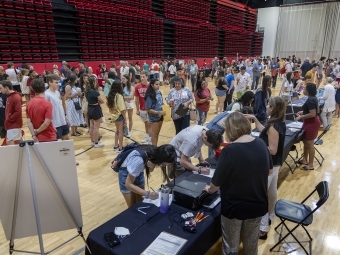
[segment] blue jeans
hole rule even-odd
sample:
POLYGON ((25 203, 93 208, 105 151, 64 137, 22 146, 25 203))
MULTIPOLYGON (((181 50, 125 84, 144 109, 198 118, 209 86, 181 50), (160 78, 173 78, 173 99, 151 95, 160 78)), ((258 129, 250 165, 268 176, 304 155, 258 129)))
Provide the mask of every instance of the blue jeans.
POLYGON ((192 92, 195 92, 196 90, 197 76, 198 75, 192 75, 191 73, 191 78, 190 76, 192 87, 192 92))
POLYGON ((159 73, 154 73, 153 75, 153 79, 159 79, 159 73))
POLYGON ((176 134, 176 135, 181 131, 186 128, 190 126, 190 117, 191 116, 187 115, 186 116, 173 120, 175 126, 176 134))
POLYGON ((254 90, 256 90, 257 89, 260 77, 261 76, 253 76, 253 81, 251 89, 254 90))
POLYGON ((201 111, 197 106, 196 109, 198 112, 199 116, 198 121, 198 125, 204 125, 207 115, 207 112, 205 112, 201 111))
MULTIPOLYGON (((128 189, 127 189, 125 185, 128 174, 128 172, 125 167, 120 168, 120 169, 118 173, 118 177, 120 190, 122 193, 126 193, 127 194, 132 192, 128 189)), ((136 177, 134 182, 132 183, 135 185, 141 188, 143 188, 145 185, 144 172, 143 172, 138 176, 136 177)))

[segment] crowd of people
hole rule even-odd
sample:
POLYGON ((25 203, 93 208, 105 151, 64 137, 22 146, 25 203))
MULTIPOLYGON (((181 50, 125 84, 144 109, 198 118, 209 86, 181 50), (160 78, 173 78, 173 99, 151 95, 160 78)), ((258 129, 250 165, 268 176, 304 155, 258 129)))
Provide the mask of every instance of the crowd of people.
POLYGON ((103 108, 105 104, 110 114, 109 120, 116 126, 113 151, 124 152, 124 138, 132 135, 134 110, 144 124, 145 136, 140 145, 127 156, 119 171, 119 188, 129 208, 143 197, 153 199, 158 197, 157 192, 145 190, 144 170, 147 178, 158 165, 165 177, 174 178, 189 170, 199 174, 209 174, 210 168, 192 164, 190 157, 196 157, 201 164, 207 163, 202 153, 202 146, 207 145, 211 157, 224 139, 230 144, 222 150, 211 184, 204 189, 211 194, 221 189, 221 220, 223 240, 223 254, 237 253, 241 236, 245 254, 256 254, 258 238, 266 240, 277 197, 277 184, 279 168, 284 161, 283 150, 286 130, 285 119, 287 103, 297 100, 301 94, 308 96, 301 112, 297 112, 295 120, 302 120, 304 132, 304 156, 300 162, 302 170, 314 170, 314 140, 317 136, 322 122, 324 128, 330 128, 333 111, 338 118, 340 114, 340 62, 322 57, 318 62, 305 59, 303 63, 294 56, 280 59, 267 57, 241 60, 213 59, 210 68, 205 60, 203 67, 199 69, 195 59, 183 64, 176 60, 152 61, 151 65, 121 61, 118 67, 114 62, 108 70, 105 64, 101 64, 94 70, 83 62, 72 67, 63 60, 60 70, 55 64, 52 71, 46 71, 40 77, 31 66, 23 65, 18 69, 10 62, 5 70, 0 66, 0 133, 8 146, 21 142, 23 125, 22 110, 22 97, 26 99, 27 126, 34 142, 44 142, 70 139, 68 135, 81 137, 78 127, 88 128, 91 146, 95 148, 103 147, 99 130, 104 119, 103 108), (169 144, 157 145, 165 114, 164 103, 169 105, 175 133, 169 144), (213 117, 206 126, 207 116, 214 96, 207 85, 211 80, 215 84, 216 106, 213 117), (190 125, 190 107, 197 110, 196 125, 190 125), (276 88, 278 78, 283 80, 279 96, 273 96, 272 90, 276 88), (251 136, 251 121, 261 134, 258 138, 251 136), (164 99, 160 86, 170 84, 170 90, 164 99), (324 81, 324 93, 317 99, 318 88, 324 81), (325 102, 320 112, 319 99, 325 102), (206 77, 208 68, 210 75, 206 77))

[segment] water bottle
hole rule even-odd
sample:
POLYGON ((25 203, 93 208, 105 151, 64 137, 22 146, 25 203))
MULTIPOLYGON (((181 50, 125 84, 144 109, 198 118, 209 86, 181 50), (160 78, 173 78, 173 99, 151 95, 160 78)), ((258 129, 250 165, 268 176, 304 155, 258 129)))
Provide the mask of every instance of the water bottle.
POLYGON ((168 187, 162 186, 161 190, 160 191, 160 212, 163 213, 167 213, 169 210, 169 203, 170 189, 168 187))

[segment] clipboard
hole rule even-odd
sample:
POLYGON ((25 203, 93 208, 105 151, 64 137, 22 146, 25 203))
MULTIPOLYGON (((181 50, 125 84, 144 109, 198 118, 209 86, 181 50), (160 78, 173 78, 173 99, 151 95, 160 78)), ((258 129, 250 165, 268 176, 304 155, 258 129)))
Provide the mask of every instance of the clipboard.
POLYGON ((182 104, 181 103, 175 112, 176 114, 182 117, 186 116, 189 110, 189 106, 188 108, 184 108, 184 105, 182 104))
POLYGON ((142 255, 162 254, 167 255, 175 255, 179 253, 183 246, 187 243, 187 239, 182 238, 163 231, 160 234, 141 254, 142 255))

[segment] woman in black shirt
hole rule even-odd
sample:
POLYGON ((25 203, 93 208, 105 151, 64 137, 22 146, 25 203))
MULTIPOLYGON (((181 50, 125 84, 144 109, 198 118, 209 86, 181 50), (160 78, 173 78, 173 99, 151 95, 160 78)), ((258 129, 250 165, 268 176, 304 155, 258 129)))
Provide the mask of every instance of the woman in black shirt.
POLYGON ((261 219, 268 211, 267 188, 268 176, 273 166, 270 154, 266 145, 262 139, 255 138, 250 135, 251 131, 251 125, 245 116, 239 112, 231 112, 226 119, 226 137, 230 144, 224 147, 218 161, 216 169, 210 185, 204 189, 209 193, 214 193, 219 187, 221 191, 221 216, 222 238, 222 255, 237 254, 241 237, 243 244, 244 254, 257 254, 258 246, 258 238, 261 219))
POLYGON ((305 131, 303 141, 304 145, 304 149, 303 158, 299 163, 305 165, 299 169, 306 170, 314 170, 313 162, 315 153, 314 144, 314 139, 317 138, 319 129, 321 125, 320 119, 317 115, 319 110, 318 101, 316 96, 317 92, 317 88, 315 84, 311 83, 307 83, 304 89, 303 93, 308 96, 308 98, 302 107, 303 111, 298 112, 297 115, 296 121, 303 120, 303 124, 302 128, 305 131))
POLYGON ((261 132, 259 138, 265 141, 272 158, 273 166, 273 173, 268 176, 268 213, 262 217, 260 229, 260 239, 267 240, 267 235, 269 224, 269 219, 272 219, 274 216, 274 209, 277 199, 277 190, 278 172, 284 160, 283 155, 284 143, 286 130, 285 119, 286 108, 285 101, 280 97, 274 97, 270 98, 267 106, 267 112, 270 118, 264 127, 254 115, 246 115, 247 118, 254 120, 255 123, 258 130, 261 132))
POLYGON ((98 138, 99 138, 99 128, 102 121, 102 115, 103 117, 102 110, 100 104, 104 104, 104 99, 101 97, 99 92, 98 91, 98 87, 96 84, 96 79, 92 76, 88 78, 88 81, 89 82, 85 83, 85 96, 87 100, 88 104, 88 119, 90 122, 90 130, 91 146, 94 146, 95 148, 102 147, 104 144, 101 143, 98 138))
POLYGON ((224 102, 226 98, 226 90, 228 89, 226 81, 224 75, 224 70, 223 72, 222 70, 218 72, 218 77, 215 82, 215 87, 216 85, 215 92, 218 100, 216 103, 216 108, 215 113, 219 113, 223 112, 224 102))

